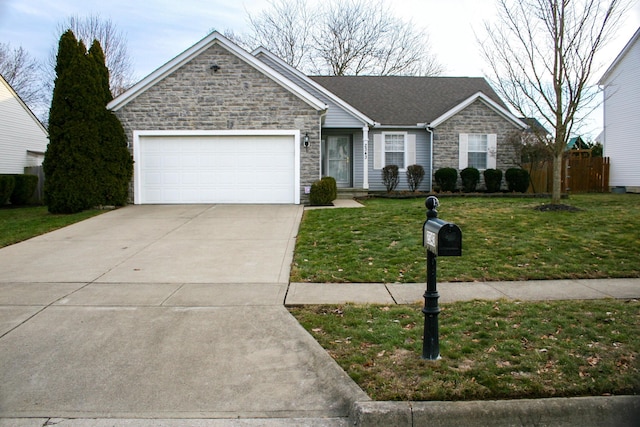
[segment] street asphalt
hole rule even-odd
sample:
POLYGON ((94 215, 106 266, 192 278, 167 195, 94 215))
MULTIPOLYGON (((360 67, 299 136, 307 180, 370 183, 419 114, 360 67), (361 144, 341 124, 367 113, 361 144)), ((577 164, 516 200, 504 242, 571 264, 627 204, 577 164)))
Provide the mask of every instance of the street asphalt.
MULTIPOLYGON (((149 205, 124 207, 0 250, 0 426, 135 426, 321 426, 374 425, 394 411, 372 418, 370 405, 375 405, 286 310, 285 305, 356 302, 361 303, 404 304, 421 301, 425 284, 327 284, 289 283, 289 271, 303 207, 290 205, 149 205)), ((479 298, 545 299, 640 298, 640 279, 610 280, 584 280, 439 284, 440 302, 479 298)), ((637 398, 630 405, 638 410, 640 403, 637 398)))

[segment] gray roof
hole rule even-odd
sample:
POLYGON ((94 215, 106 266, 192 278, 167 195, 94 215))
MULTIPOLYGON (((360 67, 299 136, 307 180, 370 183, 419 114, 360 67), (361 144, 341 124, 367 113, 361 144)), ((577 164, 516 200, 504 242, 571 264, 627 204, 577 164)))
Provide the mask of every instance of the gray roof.
POLYGON ((506 106, 484 78, 458 77, 421 77, 399 76, 311 76, 310 78, 327 89, 364 114, 382 125, 409 125, 414 126, 419 123, 429 123, 480 91, 506 110, 506 106))

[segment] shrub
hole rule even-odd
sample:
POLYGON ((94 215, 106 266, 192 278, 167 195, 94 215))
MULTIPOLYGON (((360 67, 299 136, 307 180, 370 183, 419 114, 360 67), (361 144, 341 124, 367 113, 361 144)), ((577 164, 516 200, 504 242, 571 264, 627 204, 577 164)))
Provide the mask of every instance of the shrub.
POLYGON ((406 170, 408 184, 411 191, 416 191, 423 179, 425 174, 424 168, 420 165, 415 164, 415 165, 408 166, 407 171, 406 170))
POLYGON ((399 181, 398 165, 386 165, 382 170, 382 177, 388 193, 392 191, 398 186, 399 181))
POLYGON ((468 167, 459 172, 462 180, 463 192, 474 192, 478 183, 480 179, 480 173, 478 169, 473 167, 468 167))
POLYGON ((501 187, 502 177, 502 171, 498 169, 486 169, 483 173, 487 190, 487 192, 492 193, 499 192, 501 187))
POLYGON ((38 177, 34 175, 18 174, 14 175, 15 183, 15 187, 10 197, 11 203, 15 205, 26 205, 29 201, 33 195, 36 189, 38 182, 38 177))
POLYGON ((331 189, 331 201, 335 200, 337 197, 337 184, 335 178, 334 178, 330 176, 326 176, 320 179, 326 181, 325 185, 329 186, 331 189))
POLYGON ((519 192, 522 193, 526 192, 529 186, 529 174, 527 170, 520 168, 511 168, 506 171, 505 178, 506 179, 509 191, 519 192))
POLYGON ((440 188, 441 191, 454 191, 456 188, 458 173, 455 168, 440 168, 435 173, 435 179, 440 188))
POLYGON ((0 206, 5 205, 9 199, 14 189, 15 185, 15 180, 14 176, 10 175, 0 175, 0 206))
POLYGON ((332 177, 332 179, 321 179, 314 182, 311 187, 309 196, 310 200, 310 204, 316 206, 322 206, 331 205, 332 201, 335 200, 335 194, 337 194, 337 189, 335 186, 335 181, 332 177))

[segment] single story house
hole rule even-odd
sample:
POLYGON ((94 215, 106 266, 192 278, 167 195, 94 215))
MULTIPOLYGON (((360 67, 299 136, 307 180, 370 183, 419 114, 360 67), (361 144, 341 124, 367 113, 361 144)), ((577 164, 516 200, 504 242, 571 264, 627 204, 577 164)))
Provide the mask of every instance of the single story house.
POLYGON ((599 82, 603 89, 603 98, 604 128, 601 139, 604 157, 610 157, 610 171, 609 184, 611 188, 621 192, 640 192, 640 151, 637 147, 640 143, 640 78, 640 28, 639 28, 603 75, 599 82))
POLYGON ((42 164, 48 143, 48 132, 42 124, 5 79, 0 74, 0 174, 25 174, 25 167, 39 166, 42 164))
POLYGON ((387 164, 399 165, 402 180, 398 189, 407 188, 405 172, 408 165, 419 164, 425 168, 425 178, 419 190, 431 191, 433 172, 442 167, 508 168, 515 165, 514 151, 505 141, 511 132, 524 130, 528 126, 512 114, 483 78, 427 77, 310 77, 291 67, 265 49, 247 52, 215 31, 161 67, 108 104, 108 108, 115 112, 124 126, 134 158, 133 203, 306 203, 311 184, 323 176, 334 176, 339 187, 363 191, 384 190, 381 170, 387 164))

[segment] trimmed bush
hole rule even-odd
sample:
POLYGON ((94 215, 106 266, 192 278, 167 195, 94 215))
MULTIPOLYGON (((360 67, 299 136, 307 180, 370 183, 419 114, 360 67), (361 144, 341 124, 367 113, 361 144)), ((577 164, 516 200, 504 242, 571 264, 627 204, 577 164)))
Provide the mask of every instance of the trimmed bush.
POLYGON ((0 206, 5 205, 8 201, 14 189, 15 185, 15 179, 13 175, 0 175, 0 206))
POLYGON ((474 192, 480 179, 480 173, 478 169, 473 167, 468 167, 459 172, 462 180, 463 192, 474 192))
POLYGON ((441 191, 455 191, 458 177, 457 169, 453 168, 440 168, 435 173, 435 178, 436 182, 439 186, 441 191))
POLYGON ((501 170, 497 169, 486 169, 483 173, 487 190, 488 193, 492 193, 499 192, 501 187, 502 177, 503 174, 501 170))
POLYGON ((522 193, 526 192, 529 186, 529 174, 527 170, 520 168, 511 168, 506 171, 505 178, 506 179, 509 191, 518 192, 522 193))
POLYGON ((423 179, 425 174, 424 168, 420 165, 415 164, 415 165, 409 165, 406 172, 408 184, 411 191, 416 191, 423 179))
POLYGON ((36 189, 38 182, 38 177, 34 175, 22 174, 14 175, 15 182, 15 186, 13 191, 10 197, 10 200, 13 205, 26 205, 29 201, 33 195, 36 189))
POLYGON ((398 171, 399 169, 397 165, 386 165, 382 170, 382 175, 383 181, 388 192, 393 191, 397 186, 399 182, 399 175, 398 171))
POLYGON ((314 182, 311 187, 309 196, 310 200, 310 204, 316 206, 324 206, 331 205, 333 200, 335 200, 335 196, 337 193, 337 188, 335 185, 335 179, 323 179, 314 182))
POLYGON ((335 178, 334 178, 330 176, 326 176, 320 179, 328 182, 324 184, 331 188, 331 201, 335 200, 337 197, 337 184, 335 178))

